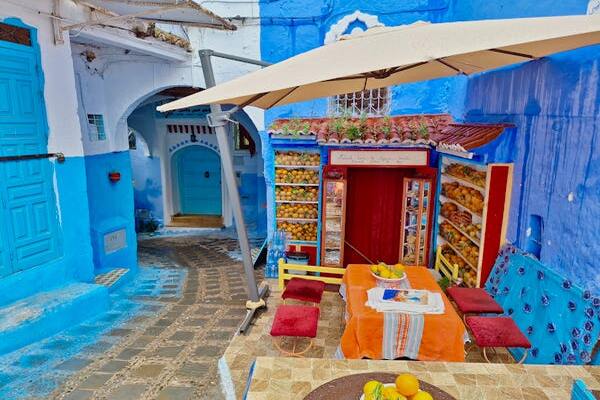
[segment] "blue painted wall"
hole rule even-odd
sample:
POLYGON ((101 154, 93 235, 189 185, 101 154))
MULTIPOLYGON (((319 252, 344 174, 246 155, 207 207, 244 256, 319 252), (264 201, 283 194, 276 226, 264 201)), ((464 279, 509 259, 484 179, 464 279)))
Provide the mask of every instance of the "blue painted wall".
POLYGON ((124 151, 85 157, 91 233, 95 270, 100 271, 118 267, 137 268, 137 242, 134 223, 134 199, 132 181, 131 163, 129 151, 124 151), (126 247, 110 254, 105 254, 103 235, 118 229, 126 229, 126 247), (121 181, 114 183, 108 180, 108 173, 114 171, 121 172, 121 181))
POLYGON ((158 222, 162 224, 164 220, 164 216, 162 198, 163 188, 162 190, 160 163, 160 158, 146 155, 138 145, 138 149, 130 151, 132 170, 134 193, 134 206, 136 210, 142 209, 151 211, 154 217, 158 222))
MULTIPOLYGON (((364 13, 378 16, 380 22, 388 26, 394 26, 413 23, 420 20, 435 22, 444 21, 451 9, 451 0, 411 0, 400 2, 392 0, 373 1, 365 0, 305 0, 300 2, 292 0, 261 0, 260 5, 261 25, 261 56, 264 61, 277 62, 322 45, 326 34, 341 18, 358 10, 364 13)), ((449 113, 460 116, 466 85, 466 78, 461 79, 440 79, 428 82, 422 82, 393 88, 391 110, 391 115, 421 113, 449 113)), ((267 127, 275 118, 301 116, 324 116, 327 110, 327 102, 324 98, 314 101, 279 107, 266 111, 265 122, 267 127)), ((349 30, 365 27, 357 23, 350 25, 349 30)))
POLYGON ((599 151, 600 119, 600 46, 566 53, 518 67, 476 77, 469 82, 465 116, 471 121, 513 122, 518 128, 512 156, 515 163, 514 184, 508 239, 525 249, 531 215, 539 215, 542 219, 541 261, 585 288, 600 291, 600 275, 595 264, 600 250, 600 244, 596 239, 600 224, 600 183, 597 176, 600 171, 599 151))
MULTIPOLYGON (((560 54, 545 59, 468 78, 451 78, 393 88, 391 114, 450 112, 456 119, 474 122, 508 122, 517 125, 500 139, 479 150, 488 161, 515 161, 515 170, 508 238, 522 248, 526 247, 531 216, 539 216, 542 220, 541 262, 585 288, 600 292, 600 278, 595 263, 600 247, 595 235, 600 229, 600 183, 596 177, 600 171, 598 135, 600 127, 600 46, 560 54)), ((422 1, 392 2, 313 0, 300 2, 263 0, 261 4, 262 29, 261 34, 262 59, 275 62, 321 45, 328 28, 342 17, 357 10, 379 16, 380 21, 387 25, 405 24, 421 19, 433 22, 585 14, 589 0, 567 0, 560 2, 549 0, 499 1, 475 0, 422 1)), ((320 116, 326 113, 326 100, 310 102, 276 108, 266 113, 266 126, 279 117, 320 116)), ((263 134, 265 166, 269 167, 270 139, 263 134)), ((272 177, 267 176, 267 185, 271 185, 272 177)))
MULTIPOLYGON (((482 122, 508 122, 516 124, 515 134, 504 140, 504 149, 500 150, 499 158, 511 157, 515 164, 514 180, 508 238, 521 248, 526 248, 530 232, 537 230, 530 222, 542 217, 540 261, 585 289, 600 292, 600 276, 595 265, 600 246, 595 238, 600 227, 600 185, 595 177, 600 170, 599 147, 597 136, 600 132, 600 45, 563 53, 537 61, 473 77, 469 81, 466 92, 464 118, 469 121, 482 122), (513 150, 508 155, 507 147, 513 150)), ((453 20, 464 20, 585 14, 588 0, 569 0, 557 2, 549 0, 516 2, 505 0, 491 2, 480 0, 461 1, 453 0, 449 16, 453 20)))

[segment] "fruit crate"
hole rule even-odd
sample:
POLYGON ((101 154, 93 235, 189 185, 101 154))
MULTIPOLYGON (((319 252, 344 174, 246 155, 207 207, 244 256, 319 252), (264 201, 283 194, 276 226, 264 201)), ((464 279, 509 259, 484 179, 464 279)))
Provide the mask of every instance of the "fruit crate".
POLYGON ((438 194, 435 241, 436 253, 435 268, 452 280, 461 279, 468 287, 480 287, 485 283, 493 265, 498 251, 505 241, 512 186, 512 164, 503 164, 499 163, 483 164, 457 157, 444 155, 440 157, 439 164, 440 178, 438 182, 438 194))

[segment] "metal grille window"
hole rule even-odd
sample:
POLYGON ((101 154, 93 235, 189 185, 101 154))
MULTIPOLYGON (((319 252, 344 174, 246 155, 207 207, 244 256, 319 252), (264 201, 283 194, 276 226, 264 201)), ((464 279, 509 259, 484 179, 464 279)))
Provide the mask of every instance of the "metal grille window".
POLYGON ((102 141, 106 140, 106 136, 103 118, 103 115, 97 114, 88 114, 88 127, 89 137, 90 141, 102 141))
POLYGON ((386 115, 389 111, 389 102, 390 90, 385 86, 384 88, 374 89, 334 96, 329 100, 329 115, 336 115, 361 116, 363 115, 374 116, 386 115))

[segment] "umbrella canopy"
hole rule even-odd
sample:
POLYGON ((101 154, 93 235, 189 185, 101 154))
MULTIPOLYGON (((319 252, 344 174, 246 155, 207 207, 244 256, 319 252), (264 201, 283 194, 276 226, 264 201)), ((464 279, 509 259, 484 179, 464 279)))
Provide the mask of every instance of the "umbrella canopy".
POLYGON ((159 111, 186 108, 202 104, 232 104, 245 106, 250 105, 264 109, 285 104, 358 91, 461 74, 472 74, 527 61, 555 53, 600 43, 600 15, 490 20, 430 24, 423 22, 392 28, 374 28, 298 55, 281 62, 198 93, 158 107, 159 111))

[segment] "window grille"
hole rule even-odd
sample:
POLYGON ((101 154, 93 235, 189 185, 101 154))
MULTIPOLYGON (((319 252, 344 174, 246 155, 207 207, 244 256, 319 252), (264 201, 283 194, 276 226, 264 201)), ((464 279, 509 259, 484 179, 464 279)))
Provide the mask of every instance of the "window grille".
POLYGON ((369 89, 362 91, 335 96, 329 99, 329 115, 344 115, 357 117, 362 115, 373 116, 379 116, 389 114, 390 96, 390 91, 387 87, 375 89, 369 89))
POLYGON ((205 125, 200 125, 178 124, 167 124, 167 132, 177 134, 212 134, 213 132, 209 126, 205 125))
POLYGON ((3 23, 0 23, 0 41, 5 41, 23 45, 28 46, 32 46, 31 37, 31 33, 29 29, 14 26, 3 23))
POLYGON ((106 140, 106 136, 103 118, 103 115, 97 114, 88 114, 88 132, 90 141, 102 141, 106 140))

